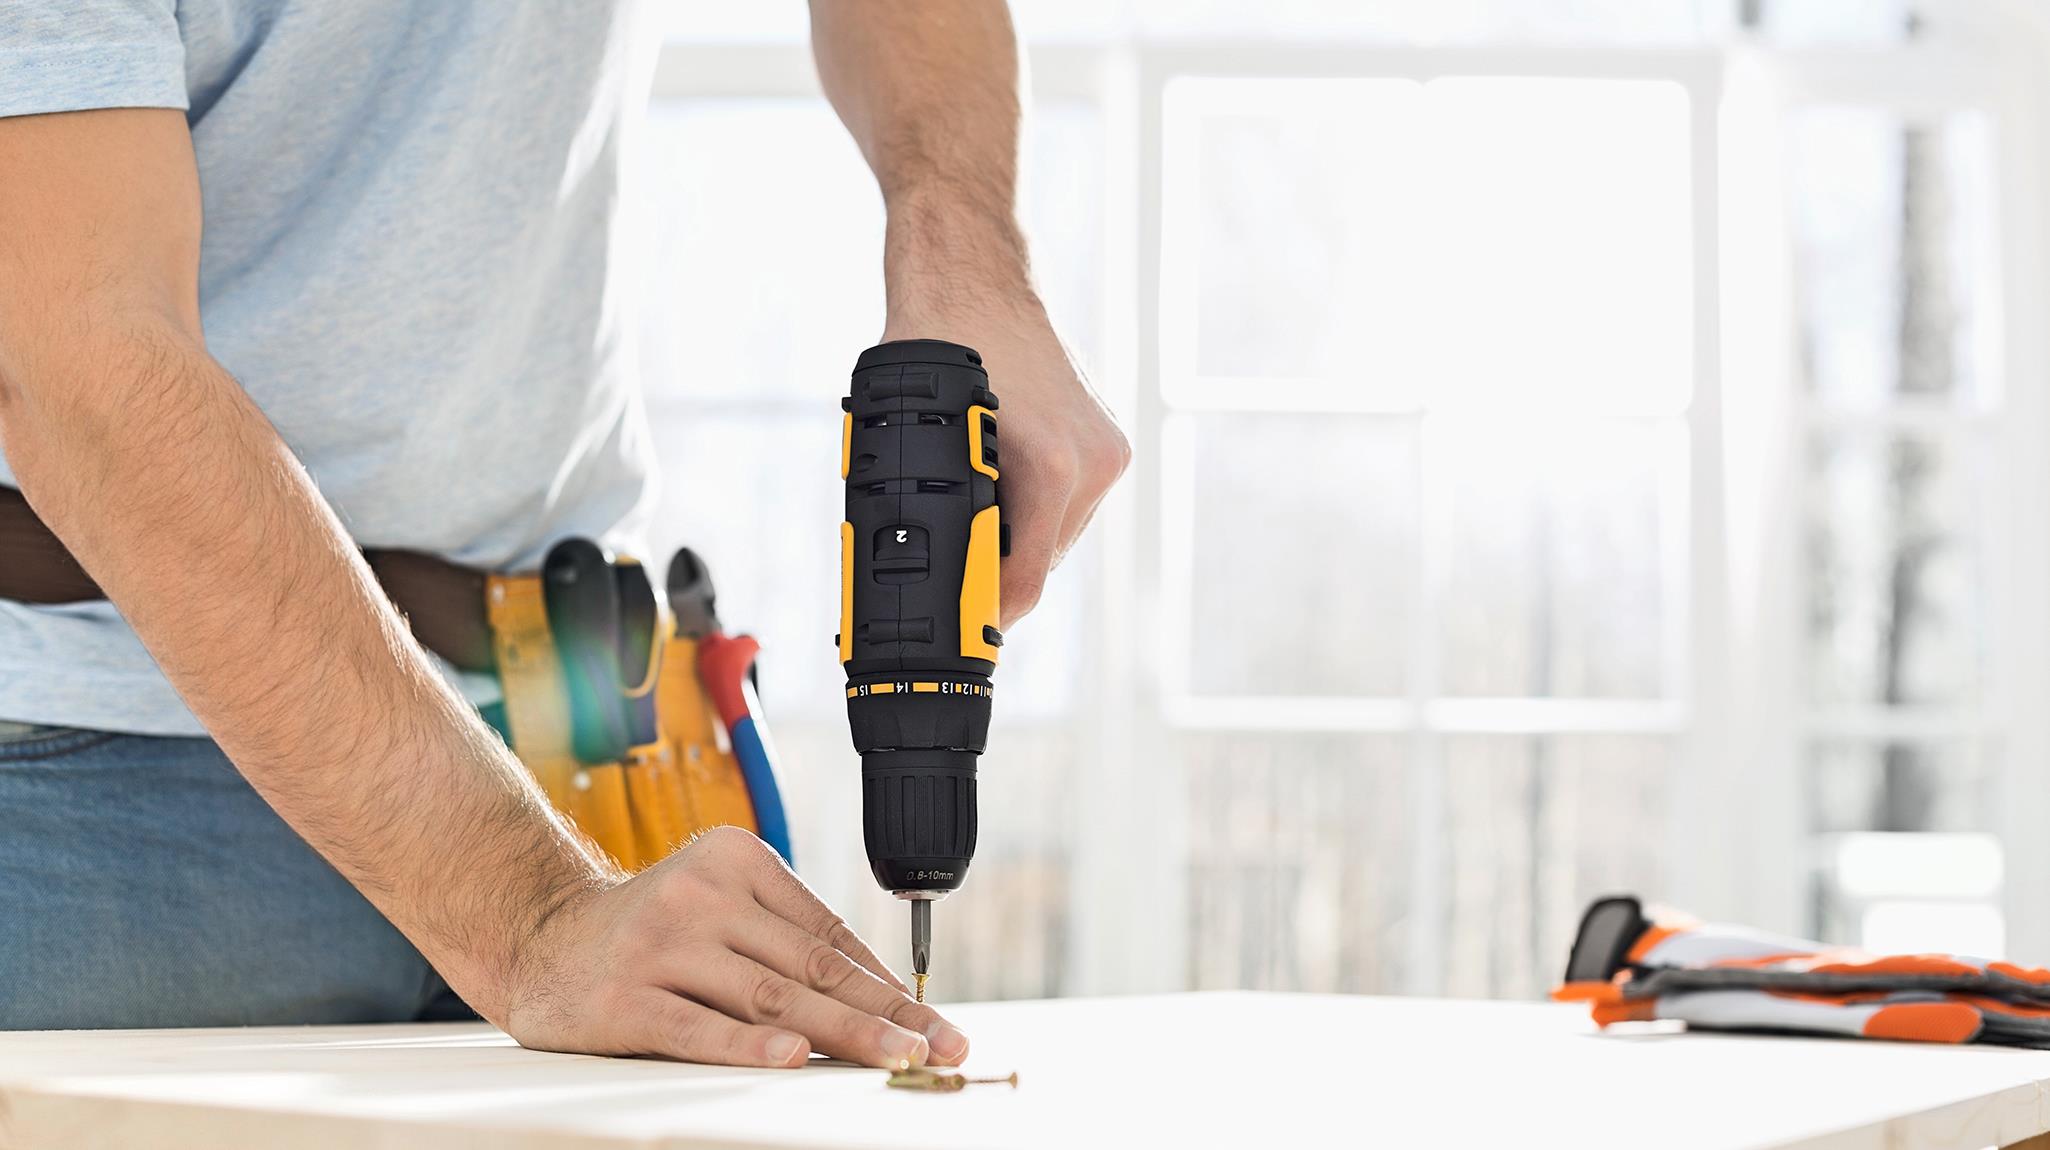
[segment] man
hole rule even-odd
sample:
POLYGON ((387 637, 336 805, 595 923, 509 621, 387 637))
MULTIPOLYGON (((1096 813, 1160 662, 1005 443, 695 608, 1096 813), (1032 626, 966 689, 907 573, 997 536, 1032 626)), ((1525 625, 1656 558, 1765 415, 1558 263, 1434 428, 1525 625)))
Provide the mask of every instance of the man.
MULTIPOLYGON (((800 1066, 812 1050, 874 1066, 960 1060, 968 1046, 751 835, 717 831, 631 879, 592 855, 409 631, 357 548, 410 548, 483 570, 531 570, 549 543, 570 534, 629 539, 649 471, 613 266, 618 155, 644 91, 631 0, 7 0, 0 25, 0 482, 16 488, 109 602, 0 609, 0 1025, 42 1027, 402 1019, 460 1000, 529 1046, 766 1066, 800 1066)), ((886 208, 887 339, 932 336, 980 348, 1004 399, 1005 503, 1016 537, 1002 576, 1006 624, 1023 612, 1127 460, 1125 441, 1068 361, 1033 292, 1013 209, 1018 110, 1014 39, 1001 0, 813 0, 814 44, 824 88, 876 173, 886 208)))

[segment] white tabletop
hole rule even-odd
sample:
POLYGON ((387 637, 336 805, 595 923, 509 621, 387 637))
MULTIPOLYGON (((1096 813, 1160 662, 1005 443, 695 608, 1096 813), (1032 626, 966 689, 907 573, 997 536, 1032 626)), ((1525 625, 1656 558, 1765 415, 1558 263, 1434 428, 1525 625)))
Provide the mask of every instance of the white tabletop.
POLYGON ((2050 1052, 1652 1032, 1595 1034, 1578 1008, 1548 1005, 1254 994, 1213 994, 949 1007, 976 1043, 970 1071, 1021 1074, 1021 1088, 979 1086, 954 1096, 888 1090, 881 1072, 820 1063, 799 1071, 754 1071, 525 1052, 489 1026, 457 1024, 183 1031, 0 1033, 0 1146, 19 1148, 116 1146, 490 1147, 816 1147, 851 1148, 1074 1146, 1468 1145, 1731 1150, 1738 1147, 1937 1148, 2009 1145, 2050 1129, 2050 1052))

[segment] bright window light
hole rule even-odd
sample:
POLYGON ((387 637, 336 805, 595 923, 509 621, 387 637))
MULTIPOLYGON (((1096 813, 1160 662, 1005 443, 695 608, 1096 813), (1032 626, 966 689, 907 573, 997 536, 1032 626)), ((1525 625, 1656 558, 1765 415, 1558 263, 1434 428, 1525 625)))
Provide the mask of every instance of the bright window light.
POLYGON ((1838 887, 1845 896, 1867 899, 1910 898, 1986 899, 1997 895, 2003 879, 2003 852, 1998 838, 1990 834, 1862 833, 1838 836, 1834 850, 1835 871, 1838 887))
POLYGON ((2006 935, 2003 916, 1996 906, 1983 904, 1897 901, 1874 904, 1863 914, 1861 946, 1877 954, 1949 953, 1984 958, 1999 958, 2006 952, 2006 935))
POLYGON ((1426 367, 1438 404, 1487 410, 1678 411, 1690 394, 1692 346, 1688 97, 1670 82, 1501 78, 1449 78, 1428 85, 1430 208, 1425 218, 1427 262, 1413 270, 1433 303, 1426 367))
POLYGON ((1166 86, 1162 364, 1169 387, 1199 374, 1242 391, 1263 379, 1287 380, 1308 406, 1330 403, 1341 390, 1367 409, 1396 410, 1418 406, 1424 384, 1422 328, 1428 303, 1419 289, 1419 271, 1428 261, 1421 224, 1427 217, 1423 88, 1409 80, 1187 79, 1166 86))
POLYGON ((1690 99, 1679 85, 1663 81, 1456 76, 1421 84, 1409 80, 1181 79, 1167 86, 1162 287, 1163 376, 1172 401, 1225 406, 1257 390, 1262 404, 1371 410, 1447 410, 1667 414, 1683 411, 1690 397, 1693 354, 1690 99))

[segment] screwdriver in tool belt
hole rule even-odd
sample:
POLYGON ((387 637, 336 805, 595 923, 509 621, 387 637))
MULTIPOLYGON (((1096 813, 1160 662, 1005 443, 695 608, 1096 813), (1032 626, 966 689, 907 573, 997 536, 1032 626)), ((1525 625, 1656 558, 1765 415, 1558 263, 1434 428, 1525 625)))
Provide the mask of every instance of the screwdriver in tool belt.
POLYGON ((846 512, 841 528, 842 592, 838 650, 846 672, 850 734, 862 759, 863 835, 873 874, 882 888, 910 902, 913 968, 921 1001, 930 966, 932 904, 961 886, 974 853, 977 831, 976 763, 986 744, 999 646, 999 567, 1009 543, 998 505, 997 401, 978 352, 936 339, 889 342, 861 353, 843 406, 842 473, 846 512))

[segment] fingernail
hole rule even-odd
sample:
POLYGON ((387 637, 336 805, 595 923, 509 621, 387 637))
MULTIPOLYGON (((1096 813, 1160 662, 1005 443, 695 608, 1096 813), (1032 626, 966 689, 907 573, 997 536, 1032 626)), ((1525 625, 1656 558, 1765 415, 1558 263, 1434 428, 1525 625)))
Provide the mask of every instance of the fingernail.
POLYGON ((786 1066, 793 1065, 804 1055, 804 1042, 799 1036, 788 1034, 779 1034, 769 1040, 766 1046, 766 1054, 773 1063, 786 1066))
POLYGON ((916 1034, 894 1027, 886 1030, 881 1039, 881 1048, 887 1059, 892 1062, 906 1061, 913 1065, 923 1064, 927 1059, 927 1045, 924 1039, 916 1034))
POLYGON ((969 1044, 966 1035, 945 1021, 936 1021, 925 1030, 931 1052, 937 1057, 950 1061, 958 1061, 966 1055, 969 1044))

